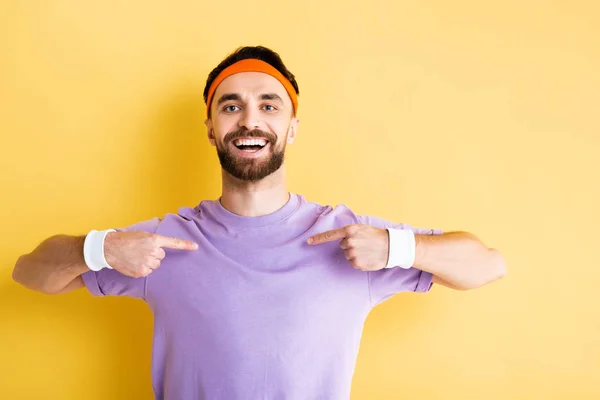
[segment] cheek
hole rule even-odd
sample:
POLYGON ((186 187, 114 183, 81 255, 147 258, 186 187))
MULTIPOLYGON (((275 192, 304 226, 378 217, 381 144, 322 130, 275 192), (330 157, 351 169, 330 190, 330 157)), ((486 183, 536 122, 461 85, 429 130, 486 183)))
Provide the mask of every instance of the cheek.
POLYGON ((238 128, 235 122, 225 120, 221 118, 213 123, 213 134, 217 140, 222 141, 226 134, 238 128))
POLYGON ((273 133, 277 135, 278 139, 278 140, 285 139, 286 136, 288 132, 288 130, 290 126, 290 122, 291 121, 278 119, 276 120, 269 121, 268 126, 269 130, 273 133))

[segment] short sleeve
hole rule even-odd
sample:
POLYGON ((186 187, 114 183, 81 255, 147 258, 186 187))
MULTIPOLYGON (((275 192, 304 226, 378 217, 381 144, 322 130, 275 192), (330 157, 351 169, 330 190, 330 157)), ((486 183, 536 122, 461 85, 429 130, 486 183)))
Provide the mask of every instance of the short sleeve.
MULTIPOLYGON (((140 278, 135 278, 124 275, 113 269, 104 268, 99 271, 88 271, 81 275, 86 286, 92 295, 97 296, 104 296, 108 295, 119 296, 126 296, 136 298, 145 299, 145 293, 146 277, 140 278)), ((128 231, 145 231, 151 233, 156 233, 161 218, 155 217, 155 218, 140 222, 124 228, 115 228, 117 232, 128 231)))
MULTIPOLYGON (((415 268, 404 269, 399 267, 367 272, 371 299, 371 304, 373 307, 400 292, 427 292, 431 289, 433 276, 432 274, 415 268)), ((438 229, 433 229, 415 228, 409 225, 402 223, 399 224, 382 219, 377 216, 358 216, 360 223, 384 229, 390 228, 399 229, 411 229, 415 234, 424 235, 442 234, 443 232, 438 229)))

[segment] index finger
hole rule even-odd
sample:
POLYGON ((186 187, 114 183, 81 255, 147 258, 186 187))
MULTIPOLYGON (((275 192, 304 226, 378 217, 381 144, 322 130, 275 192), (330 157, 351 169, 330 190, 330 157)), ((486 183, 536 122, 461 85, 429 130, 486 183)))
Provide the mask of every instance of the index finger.
POLYGON ((160 247, 164 247, 172 249, 185 250, 198 250, 198 245, 194 242, 182 239, 154 234, 156 244, 160 247))
POLYGON ((332 241, 345 238, 347 234, 345 228, 340 228, 328 231, 309 237, 307 241, 308 244, 318 244, 332 241))

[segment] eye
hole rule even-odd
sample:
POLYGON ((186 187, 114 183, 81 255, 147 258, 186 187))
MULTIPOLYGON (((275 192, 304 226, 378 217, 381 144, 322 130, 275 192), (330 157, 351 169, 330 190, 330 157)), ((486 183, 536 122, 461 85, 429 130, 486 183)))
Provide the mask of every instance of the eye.
POLYGON ((223 111, 228 112, 234 112, 240 109, 239 108, 239 107, 235 105, 228 105, 223 108, 223 111))
POLYGON ((264 105, 263 108, 264 110, 270 112, 275 111, 278 109, 275 106, 271 105, 264 105))

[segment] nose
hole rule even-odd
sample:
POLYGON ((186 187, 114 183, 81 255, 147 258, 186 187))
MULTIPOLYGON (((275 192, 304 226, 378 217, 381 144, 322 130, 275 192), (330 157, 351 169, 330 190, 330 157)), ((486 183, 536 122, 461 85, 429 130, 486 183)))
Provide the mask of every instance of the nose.
POLYGON ((241 115, 238 125, 241 127, 245 127, 249 130, 258 129, 260 128, 260 112, 254 106, 248 105, 244 110, 241 115))

